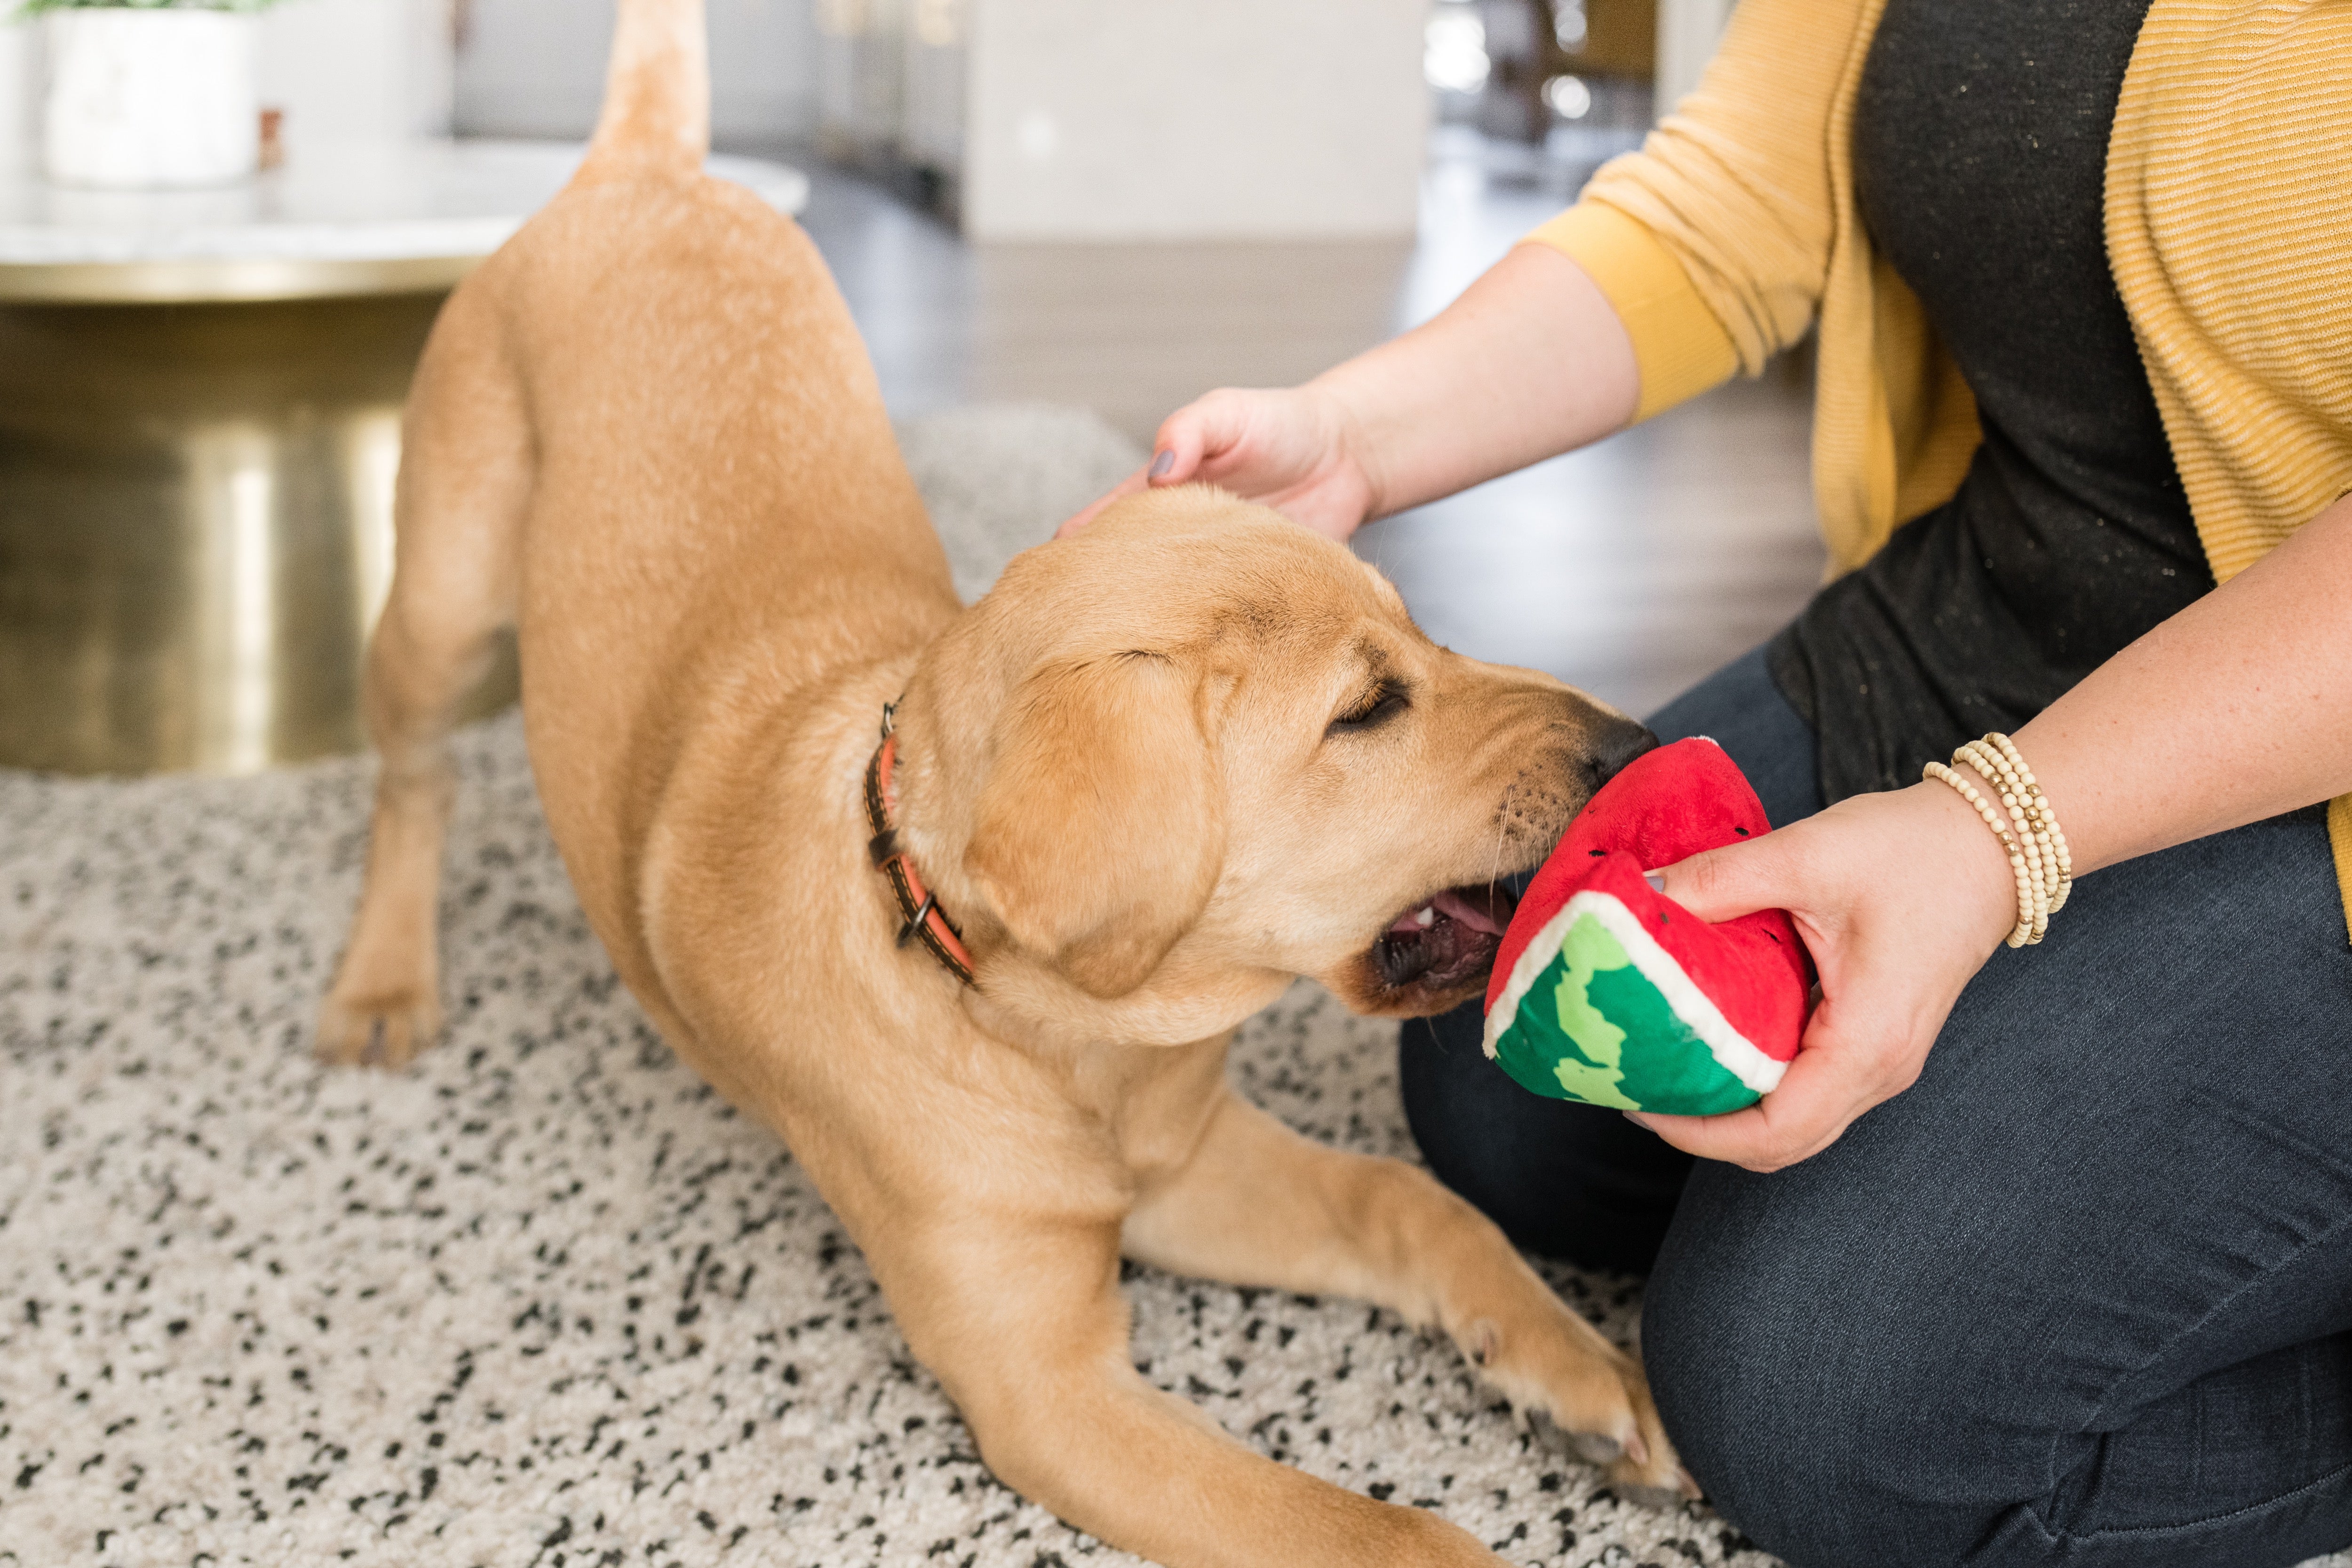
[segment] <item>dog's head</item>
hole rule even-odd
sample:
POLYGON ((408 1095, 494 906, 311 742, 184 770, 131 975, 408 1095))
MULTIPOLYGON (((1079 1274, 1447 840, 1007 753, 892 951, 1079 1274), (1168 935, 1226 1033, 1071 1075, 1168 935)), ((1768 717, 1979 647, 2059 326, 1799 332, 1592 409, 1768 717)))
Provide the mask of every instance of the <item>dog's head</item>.
POLYGON ((1601 780, 1654 742, 1641 725, 1543 674, 1475 662, 1433 644, 1412 623, 1393 587, 1339 545, 1212 489, 1186 486, 1121 501, 1074 536, 1030 551, 924 656, 903 708, 899 793, 904 841, 963 931, 980 977, 972 1005, 992 1024, 1052 1038, 1181 1043, 1230 1028, 1301 973, 1318 978, 1358 1012, 1402 1016, 1436 1013, 1482 993, 1510 909, 1499 879, 1535 865, 1601 780))

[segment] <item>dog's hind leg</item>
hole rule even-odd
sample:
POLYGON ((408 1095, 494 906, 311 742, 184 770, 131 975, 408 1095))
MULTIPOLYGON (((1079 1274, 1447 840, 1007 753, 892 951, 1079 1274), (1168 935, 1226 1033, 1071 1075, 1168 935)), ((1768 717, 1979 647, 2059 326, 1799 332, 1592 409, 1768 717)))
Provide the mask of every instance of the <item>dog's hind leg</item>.
POLYGON ((1038 1224, 975 1234, 970 1218, 939 1233, 916 1257, 902 1238, 875 1260, 899 1324, 919 1357, 939 1376, 973 1431, 982 1457, 1003 1482, 1114 1546, 1175 1568, 1502 1568, 1474 1538, 1426 1510, 1374 1501, 1253 1452, 1186 1400, 1150 1385, 1129 1361, 1128 1305, 1118 1290, 1118 1232, 1108 1225, 1038 1224))
POLYGON ((1122 1243, 1129 1257, 1180 1273, 1311 1294, 1345 1295, 1388 1307, 1417 1324, 1442 1326, 1489 1382, 1528 1417, 1551 1421, 1589 1458, 1610 1463, 1612 1480, 1662 1500, 1694 1492, 1669 1447, 1639 1365, 1563 1304, 1491 1222, 1423 1171, 1401 1162, 1347 1153, 1315 1143, 1225 1090, 1190 1160, 1144 1191, 1126 1223, 1122 1243))
POLYGON ((488 291, 468 286, 453 296, 434 328, 414 384, 405 420, 396 506, 395 570, 389 598, 369 648, 362 697, 367 723, 381 761, 362 903, 320 1021, 318 1048, 322 1058, 348 1064, 366 1058, 373 1043, 384 1066, 400 1067, 434 1040, 440 1029, 436 921, 442 847, 455 787, 445 742, 456 709, 486 671, 497 632, 513 621, 522 529, 532 481, 532 443, 522 390, 507 362, 488 291))

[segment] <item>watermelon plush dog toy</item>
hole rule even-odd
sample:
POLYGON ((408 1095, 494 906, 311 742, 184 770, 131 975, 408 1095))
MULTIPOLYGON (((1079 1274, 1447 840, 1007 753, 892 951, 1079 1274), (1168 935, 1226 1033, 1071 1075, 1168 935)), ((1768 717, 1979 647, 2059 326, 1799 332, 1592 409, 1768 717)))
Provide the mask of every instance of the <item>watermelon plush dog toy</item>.
POLYGON ((1643 872, 1770 830, 1759 799, 1738 767, 1713 741, 1689 738, 1640 756, 1595 795, 1522 897, 1498 951, 1486 1003, 1485 1049, 1517 1082, 1538 1094, 1612 1108, 1682 1115, 1717 1115, 1753 1104, 1779 1084, 1809 1016, 1814 966, 1786 911, 1766 910, 1715 925, 1700 920, 1649 886, 1643 872))

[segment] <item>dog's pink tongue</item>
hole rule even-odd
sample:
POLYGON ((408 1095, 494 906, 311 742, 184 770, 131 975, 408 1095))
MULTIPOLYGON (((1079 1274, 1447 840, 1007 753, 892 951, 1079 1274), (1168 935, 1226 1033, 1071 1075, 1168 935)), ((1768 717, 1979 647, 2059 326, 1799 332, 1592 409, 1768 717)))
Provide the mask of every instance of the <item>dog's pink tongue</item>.
POLYGON ((1469 928, 1497 937, 1502 935, 1504 928, 1492 910, 1480 903, 1466 900, 1454 890, 1449 889, 1439 893, 1431 902, 1438 911, 1469 928))

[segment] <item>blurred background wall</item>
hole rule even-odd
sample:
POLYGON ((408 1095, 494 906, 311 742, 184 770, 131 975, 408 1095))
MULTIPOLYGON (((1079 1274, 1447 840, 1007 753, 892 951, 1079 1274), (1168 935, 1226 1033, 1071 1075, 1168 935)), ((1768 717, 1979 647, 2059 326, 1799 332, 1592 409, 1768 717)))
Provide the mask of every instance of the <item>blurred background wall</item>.
MULTIPOLYGON (((466 0, 458 16, 454 100, 456 128, 461 135, 576 137, 584 135, 596 118, 614 10, 613 0, 466 0)), ((714 135, 728 142, 785 142, 808 136, 816 125, 815 0, 706 0, 712 62, 714 135)))
POLYGON ((1177 6, 1147 0, 978 0, 970 42, 967 133, 961 174, 963 224, 972 238, 1204 238, 1273 235, 1305 237, 1410 233, 1415 221, 1428 112, 1422 71, 1427 0, 1192 0, 1177 6))
MULTIPOLYGON (((709 0, 716 135, 725 146, 823 156, 889 181, 983 240, 1304 239, 1412 233, 1433 120, 1582 166, 1631 144, 1654 114, 1695 83, 1733 0, 709 0)), ((578 138, 593 122, 614 0, 287 0, 264 18, 264 97, 284 111, 287 145, 425 134, 578 138)), ((0 25, 0 164, 29 160, 40 70, 38 27, 0 25)))
POLYGON ((454 0, 300 0, 267 12, 262 26, 262 89, 265 102, 284 111, 288 134, 337 142, 448 133, 451 125, 454 0))
POLYGON ((35 30, 29 26, 0 25, 0 166, 14 167, 31 164, 36 155, 36 109, 39 56, 35 30))

